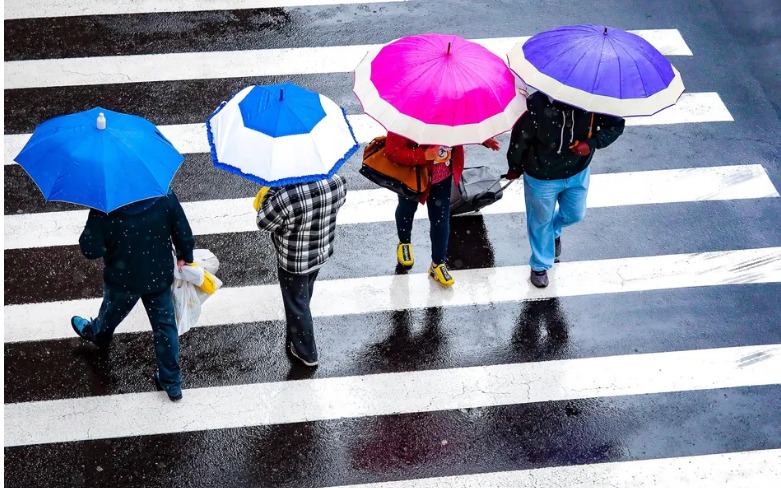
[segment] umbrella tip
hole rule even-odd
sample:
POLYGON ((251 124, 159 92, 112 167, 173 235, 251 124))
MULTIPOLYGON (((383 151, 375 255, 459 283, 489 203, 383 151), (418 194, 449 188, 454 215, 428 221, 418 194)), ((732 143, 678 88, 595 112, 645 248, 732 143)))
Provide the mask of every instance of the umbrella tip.
POLYGON ((283 99, 283 89, 280 89, 280 95, 279 100, 282 101, 283 99))
POLYGON ((451 42, 448 42, 447 54, 450 54, 451 44, 451 42))
POLYGON ((97 129, 102 130, 106 129, 106 117, 105 119, 104 113, 100 112, 97 118, 97 129))
POLYGON ((603 34, 606 35, 607 35, 608 29, 607 27, 604 27, 604 31, 603 34))

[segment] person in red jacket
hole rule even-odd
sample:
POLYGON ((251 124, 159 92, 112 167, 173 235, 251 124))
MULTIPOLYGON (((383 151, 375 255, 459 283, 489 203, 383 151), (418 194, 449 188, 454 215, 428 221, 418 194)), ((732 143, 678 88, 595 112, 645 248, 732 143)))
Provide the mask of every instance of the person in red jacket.
MULTIPOLYGON (((399 242, 397 249, 397 260, 402 266, 411 267, 414 263, 411 240, 412 226, 418 203, 427 205, 430 223, 430 235, 432 250, 431 256, 432 260, 428 272, 438 284, 444 287, 452 286, 454 281, 445 264, 449 237, 450 205, 451 186, 459 183, 464 167, 464 146, 449 147, 425 145, 419 145, 413 141, 395 133, 389 132, 386 139, 385 154, 392 163, 406 166, 429 165, 431 180, 428 190, 419 202, 399 196, 399 202, 396 209, 395 217, 399 242)), ((493 137, 482 144, 495 151, 499 150, 499 143, 493 137)))

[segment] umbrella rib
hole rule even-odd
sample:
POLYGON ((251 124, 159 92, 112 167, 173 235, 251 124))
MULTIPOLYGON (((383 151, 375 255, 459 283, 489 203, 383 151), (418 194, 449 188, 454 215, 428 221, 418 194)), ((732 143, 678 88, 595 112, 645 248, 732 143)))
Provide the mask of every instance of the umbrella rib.
MULTIPOLYGON (((158 179, 148 166, 147 159, 139 154, 136 149, 126 143, 125 139, 118 139, 118 143, 119 142, 130 150, 134 154, 139 157, 139 161, 144 162, 138 167, 143 168, 143 170, 151 176, 152 180, 159 184, 161 183, 158 179)), ((156 196, 151 196, 137 199, 127 203, 125 205, 155 197, 156 196)), ((170 182, 166 186, 164 194, 166 194, 170 186, 170 182)))
MULTIPOLYGON (((631 59, 635 66, 637 72, 640 73, 640 70, 636 60, 635 60, 633 56, 629 55, 631 53, 621 44, 617 42, 617 47, 620 47, 622 51, 626 53, 629 59, 631 59)), ((640 77, 641 85, 643 89, 643 93, 648 97, 648 92, 643 81, 642 77, 640 77)), ((622 100, 623 98, 624 90, 622 85, 619 85, 620 91, 620 96, 622 100)), ((622 71, 622 66, 620 62, 618 63, 619 73, 619 80, 621 77, 622 71)), ((614 46, 614 50, 617 48, 614 46)))
MULTIPOLYGON (((428 69, 421 69, 416 77, 408 81, 405 86, 408 87, 413 85, 421 79, 425 77, 427 74, 428 69)), ((400 113, 404 113, 400 110, 399 111, 400 113)), ((426 63, 429 64, 431 63, 426 63)))
MULTIPOLYGON (((661 83, 665 88, 668 87, 670 82, 665 82, 665 81, 662 75, 655 67, 656 66, 653 59, 643 51, 641 51, 640 54, 650 65, 654 67, 653 73, 657 75, 661 83)), ((671 64, 668 59, 659 53, 668 65, 671 64)), ((646 88, 645 83, 643 83, 644 90, 646 88)), ((646 94, 649 92, 646 90, 646 94)))
MULTIPOLYGON (((600 52, 599 58, 597 64, 598 69, 591 88, 590 90, 590 94, 594 94, 597 84, 599 77, 599 67, 601 66, 601 62, 604 56, 604 43, 603 48, 600 52)), ((612 42, 608 36, 607 41, 615 52, 615 47, 612 42)), ((619 81, 620 77, 621 66, 619 61, 619 81)))
POLYGON ((491 92, 498 101, 500 98, 493 84, 488 82, 488 78, 483 74, 485 73, 472 70, 473 71, 469 71, 473 76, 479 79, 483 82, 485 86, 488 86, 491 92))

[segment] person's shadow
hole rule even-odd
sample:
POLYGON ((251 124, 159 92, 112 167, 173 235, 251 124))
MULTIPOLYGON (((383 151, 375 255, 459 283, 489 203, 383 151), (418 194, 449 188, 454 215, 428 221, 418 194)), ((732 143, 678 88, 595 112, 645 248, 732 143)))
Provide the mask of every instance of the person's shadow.
POLYGON ((361 355, 361 361, 365 364, 369 364, 370 372, 414 371, 422 367, 427 368, 437 367, 442 361, 442 356, 447 340, 441 329, 442 313, 441 308, 433 307, 423 310, 423 325, 416 331, 413 322, 413 316, 421 314, 419 310, 398 310, 390 312, 390 332, 386 338, 379 342, 369 345, 365 352, 361 355))
POLYGON ((518 317, 516 326, 510 340, 512 351, 517 360, 528 361, 540 361, 558 359, 562 358, 568 347, 569 333, 566 318, 560 306, 558 298, 541 300, 525 301, 518 317))
MULTIPOLYGON (((506 446, 510 459, 524 469, 550 465, 568 465, 609 461, 625 453, 622 432, 610 427, 610 415, 609 400, 598 398, 577 399, 527 403, 512 407, 513 415, 492 415, 486 428, 493 434, 498 433, 496 441, 506 446)), ((569 349, 569 323, 558 299, 552 298, 543 300, 527 301, 523 303, 511 336, 509 349, 504 359, 508 362, 540 362, 561 359, 570 359, 569 349)))
MULTIPOLYGON (((442 442, 455 427, 448 424, 428 425, 425 416, 413 415, 385 415, 366 419, 362 432, 349 446, 350 460, 353 469, 374 473, 391 473, 414 466, 429 465, 448 453, 442 442)), ((385 339, 369 346, 359 359, 370 368, 370 372, 414 371, 444 367, 447 339, 441 328, 442 308, 432 307, 422 311, 423 317, 421 327, 416 330, 415 318, 421 315, 421 310, 398 310, 390 313, 390 333, 385 339)))
POLYGON ((478 214, 471 214, 451 218, 450 227, 450 236, 448 246, 448 253, 447 264, 453 269, 468 269, 489 268, 494 266, 494 251, 493 247, 488 239, 488 235, 483 215, 478 214))

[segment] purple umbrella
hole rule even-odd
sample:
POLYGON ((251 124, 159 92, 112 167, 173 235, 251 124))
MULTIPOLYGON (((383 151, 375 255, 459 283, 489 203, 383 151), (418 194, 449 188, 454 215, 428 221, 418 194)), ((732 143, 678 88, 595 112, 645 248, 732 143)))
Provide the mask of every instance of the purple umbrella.
POLYGON ((510 68, 529 85, 557 100, 589 111, 624 117, 631 116, 651 115, 676 103, 684 89, 680 74, 660 52, 644 39, 632 33, 608 27, 591 25, 575 25, 560 27, 535 35, 522 44, 517 44, 508 54, 510 68))

